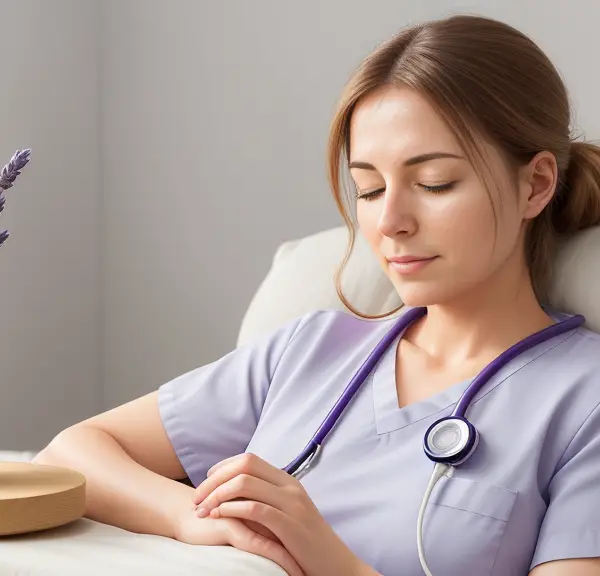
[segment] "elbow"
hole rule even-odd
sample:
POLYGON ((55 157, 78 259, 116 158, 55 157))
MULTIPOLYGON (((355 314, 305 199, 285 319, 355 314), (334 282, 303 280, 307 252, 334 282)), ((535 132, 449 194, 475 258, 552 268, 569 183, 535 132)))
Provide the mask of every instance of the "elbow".
POLYGON ((47 446, 35 455, 31 463, 45 465, 54 465, 58 466, 63 465, 72 451, 79 435, 78 425, 75 425, 65 429, 56 435, 47 446))
POLYGON ((67 430, 64 430, 54 437, 51 442, 34 456, 31 463, 37 464, 50 465, 55 464, 56 452, 57 446, 63 443, 63 436, 67 430))

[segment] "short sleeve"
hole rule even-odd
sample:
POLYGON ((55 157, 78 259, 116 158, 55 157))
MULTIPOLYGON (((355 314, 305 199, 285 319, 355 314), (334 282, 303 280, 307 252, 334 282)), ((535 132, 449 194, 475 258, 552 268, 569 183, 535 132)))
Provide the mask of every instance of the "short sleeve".
POLYGON ((256 429, 272 378, 289 342, 303 320, 296 319, 256 342, 237 349, 214 362, 180 376, 160 387, 158 391, 158 402, 160 415, 167 434, 183 467, 195 487, 206 477, 207 470, 216 463, 228 457, 244 452, 256 429))
POLYGON ((600 408, 597 406, 581 427, 569 445, 549 486, 549 504, 540 531, 531 569, 539 564, 555 560, 594 557, 600 557, 600 476, 598 472, 600 468, 600 408))

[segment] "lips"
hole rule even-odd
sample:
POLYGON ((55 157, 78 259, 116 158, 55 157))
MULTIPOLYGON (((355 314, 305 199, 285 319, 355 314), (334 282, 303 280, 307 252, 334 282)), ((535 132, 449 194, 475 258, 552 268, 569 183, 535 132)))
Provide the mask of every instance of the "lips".
POLYGON ((392 257, 388 258, 388 262, 403 264, 422 261, 432 260, 435 256, 431 257, 407 255, 408 256, 396 257, 392 257))
POLYGON ((402 275, 409 275, 417 272, 421 270, 437 259, 437 256, 431 257, 425 257, 408 255, 406 256, 388 258, 389 266, 396 272, 402 275))

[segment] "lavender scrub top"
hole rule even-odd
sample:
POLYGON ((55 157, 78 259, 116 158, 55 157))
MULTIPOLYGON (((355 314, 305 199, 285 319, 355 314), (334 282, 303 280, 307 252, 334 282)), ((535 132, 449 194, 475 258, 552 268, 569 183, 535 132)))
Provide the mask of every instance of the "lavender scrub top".
MULTIPOLYGON (((424 548, 430 569, 436 576, 524 576, 536 565, 558 559, 600 556, 600 335, 581 327, 535 346, 504 366, 477 395, 467 414, 482 436, 473 457, 437 484, 424 519, 424 548)), ((232 455, 250 451, 277 467, 284 467, 301 452, 362 362, 395 320, 365 321, 339 311, 319 311, 295 320, 253 344, 234 351, 216 361, 181 376, 159 388, 159 409, 166 432, 193 485, 199 485, 212 465, 232 455)), ((300 480, 324 517, 355 554, 385 576, 423 576, 417 553, 417 513, 433 467, 422 451, 423 433, 438 418, 448 415, 470 382, 453 383, 441 393, 402 408, 398 406, 395 378, 395 354, 400 335, 376 366, 324 444, 317 465, 300 480)), ((557 322, 567 315, 551 312, 557 322)))

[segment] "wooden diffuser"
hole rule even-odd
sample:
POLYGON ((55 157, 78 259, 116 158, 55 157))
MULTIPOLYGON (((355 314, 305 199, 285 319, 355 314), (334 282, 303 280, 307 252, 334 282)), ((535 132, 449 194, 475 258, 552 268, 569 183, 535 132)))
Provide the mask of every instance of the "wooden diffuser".
POLYGON ((0 462, 0 536, 28 533, 51 528, 69 523, 82 517, 85 510, 85 477, 78 472, 68 469, 51 466, 17 462, 0 462))

